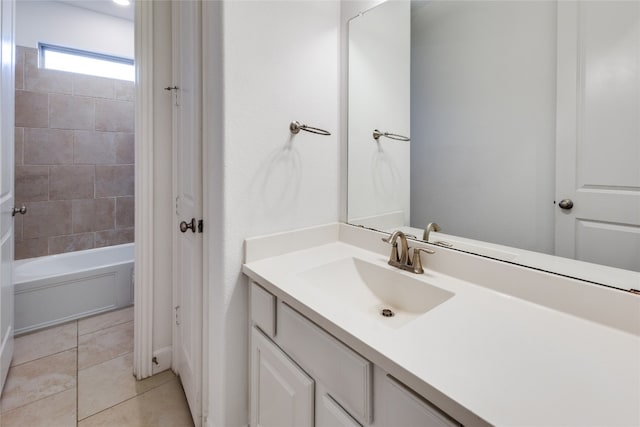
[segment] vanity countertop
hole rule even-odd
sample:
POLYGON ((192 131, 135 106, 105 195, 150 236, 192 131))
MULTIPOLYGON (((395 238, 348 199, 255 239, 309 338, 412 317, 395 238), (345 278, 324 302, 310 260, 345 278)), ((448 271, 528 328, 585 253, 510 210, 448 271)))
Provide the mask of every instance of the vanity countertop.
POLYGON ((386 265, 387 256, 337 240, 305 249, 249 262, 242 267, 245 274, 337 337, 430 400, 464 424, 472 425, 484 422, 494 425, 640 425, 640 340, 639 336, 505 294, 427 269, 422 276, 402 271, 386 265), (319 266, 348 257, 358 258, 433 284, 456 295, 435 308, 397 328, 384 323, 386 319, 363 316, 336 302, 336 295, 322 295, 307 286, 299 274, 319 266))

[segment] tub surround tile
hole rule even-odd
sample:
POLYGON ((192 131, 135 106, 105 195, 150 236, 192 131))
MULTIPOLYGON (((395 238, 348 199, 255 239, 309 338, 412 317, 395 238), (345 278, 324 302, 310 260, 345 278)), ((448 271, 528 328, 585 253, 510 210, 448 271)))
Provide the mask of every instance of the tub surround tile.
POLYGON ((19 127, 42 128, 47 128, 49 125, 49 94, 17 90, 15 96, 15 125, 19 127))
POLYGON ((32 239, 26 239, 19 241, 15 241, 15 259, 24 259, 45 256, 48 254, 48 238, 34 238, 32 239))
POLYGON ((21 242, 23 239, 23 220, 24 216, 22 215, 16 215, 14 218, 14 236, 15 242, 21 242))
POLYGON ((96 100, 95 111, 95 129, 101 131, 124 132, 134 132, 134 107, 133 102, 126 101, 96 100))
POLYGON ((129 322, 134 321, 134 312, 133 306, 130 307, 105 313, 78 320, 78 335, 83 335, 103 329, 129 322))
MULTIPOLYGON (((73 203, 70 230, 66 219, 40 214, 30 220, 16 219, 15 259, 29 258, 83 248, 133 242, 133 213, 131 203, 126 199, 121 201, 116 214, 116 197, 133 197, 135 152, 134 135, 134 110, 135 84, 131 82, 37 68, 38 50, 16 45, 15 140, 15 204, 55 201, 68 201, 73 203)), ((30 209, 27 217, 34 217, 30 209)))
POLYGON ((135 145, 134 141, 135 139, 133 133, 116 133, 116 164, 128 164, 133 165, 135 161, 135 145))
POLYGON ((15 165, 23 165, 23 155, 24 133, 24 128, 17 127, 15 128, 14 141, 15 145, 14 156, 14 161, 15 165))
POLYGON ((78 233, 98 231, 113 229, 115 225, 115 198, 102 198, 98 199, 74 200, 73 205, 72 219, 73 225, 73 232, 78 233))
POLYGON ((83 234, 70 235, 50 237, 49 236, 48 249, 50 255, 85 250, 94 248, 94 233, 85 233, 83 234))
POLYGON ((14 343, 14 354, 12 362, 12 366, 20 365, 28 362, 68 350, 76 348, 77 344, 77 322, 74 321, 66 324, 50 328, 40 331, 16 337, 14 343))
POLYGON ((95 166, 91 165, 74 165, 66 166, 50 166, 50 186, 49 195, 51 200, 90 199, 94 197, 95 170, 95 166))
POLYGON ((73 74, 73 95, 98 98, 115 98, 116 94, 114 79, 100 77, 80 74, 73 74))
POLYGON ((79 336, 78 341, 78 369, 82 370, 119 356, 129 353, 133 351, 133 321, 122 324, 79 336))
POLYGON ((3 413, 1 422, 3 427, 47 427, 51 426, 60 427, 75 427, 77 418, 76 409, 76 388, 73 388, 25 405, 13 410, 3 413))
POLYGON ((115 80, 115 98, 119 100, 128 101, 134 101, 135 97, 135 86, 133 82, 126 81, 120 80, 115 80))
POLYGON ((59 93, 70 94, 72 91, 72 74, 67 72, 40 68, 38 66, 38 52, 36 48, 24 49, 24 89, 36 92, 59 93))
POLYGON ((15 55, 15 90, 24 90, 24 77, 25 55, 25 48, 19 47, 21 46, 16 46, 15 55))
POLYGON ((41 129, 27 128, 24 132, 24 163, 30 165, 50 165, 69 164, 73 162, 73 132, 65 130, 49 129, 41 129))
POLYGON ((15 171, 15 203, 24 202, 45 201, 49 199, 49 166, 30 166, 16 166, 15 171))
POLYGON ((133 353, 124 355, 79 371, 78 376, 78 419, 80 420, 116 405, 176 378, 172 371, 165 371, 141 381, 136 381, 133 372, 133 353))
POLYGON ((79 97, 68 95, 49 94, 49 119, 51 128, 81 130, 94 130, 95 120, 95 100, 91 98, 79 97))
POLYGON ((79 422, 78 427, 109 426, 136 426, 173 427, 178 426, 185 427, 193 425, 189 409, 182 388, 177 380, 172 380, 151 390, 79 422))
POLYGON ((34 202, 25 204, 28 213, 23 218, 23 235, 25 240, 33 238, 47 237, 71 234, 72 229, 71 218, 72 208, 71 201, 50 201, 46 202, 34 202))
POLYGON ((75 131, 74 158, 74 163, 79 164, 112 164, 116 163, 116 155, 117 149, 116 134, 111 132, 79 131, 75 131))
POLYGON ((2 412, 6 412, 63 391, 76 387, 76 350, 73 349, 25 363, 11 368, 5 384, 1 402, 2 412))
POLYGON ((128 228, 126 229, 112 230, 96 232, 95 235, 95 246, 100 247, 116 245, 134 242, 134 228, 128 228))
POLYGON ((134 194, 134 165, 96 165, 95 169, 96 179, 95 187, 96 197, 131 196, 134 194))
POLYGON ((116 229, 129 228, 134 226, 134 197, 120 197, 116 199, 116 229))

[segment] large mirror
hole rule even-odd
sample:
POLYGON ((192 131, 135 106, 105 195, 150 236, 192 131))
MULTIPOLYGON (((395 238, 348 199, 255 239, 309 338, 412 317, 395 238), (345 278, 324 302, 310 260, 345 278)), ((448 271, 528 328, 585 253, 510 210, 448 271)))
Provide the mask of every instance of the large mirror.
POLYGON ((625 289, 640 289, 640 2, 616 1, 388 1, 361 13, 349 21, 348 222, 384 231, 398 230, 436 244, 625 289))

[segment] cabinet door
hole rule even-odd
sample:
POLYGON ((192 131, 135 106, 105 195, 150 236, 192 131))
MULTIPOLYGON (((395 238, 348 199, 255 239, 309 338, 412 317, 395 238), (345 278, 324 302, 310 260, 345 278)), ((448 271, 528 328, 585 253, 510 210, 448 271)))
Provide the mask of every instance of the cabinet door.
POLYGON ((252 328, 252 361, 251 384, 251 426, 256 427, 312 427, 314 418, 314 381, 303 371, 281 350, 266 337, 257 328, 252 328))
POLYGON ((376 411, 380 418, 378 425, 387 427, 458 427, 461 425, 455 421, 415 393, 404 385, 388 375, 380 374, 375 380, 379 380, 376 390, 376 411))
POLYGON ((362 427, 359 423, 327 393, 322 393, 318 398, 316 405, 316 427, 362 427))

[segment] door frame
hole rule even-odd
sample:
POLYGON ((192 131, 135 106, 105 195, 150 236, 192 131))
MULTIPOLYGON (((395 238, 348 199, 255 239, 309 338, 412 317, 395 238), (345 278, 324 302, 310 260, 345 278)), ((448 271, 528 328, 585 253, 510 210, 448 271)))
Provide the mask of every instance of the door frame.
POLYGON ((154 218, 153 214, 154 198, 154 158, 153 154, 154 128, 154 90, 153 55, 154 46, 153 29, 153 1, 139 1, 135 3, 135 16, 134 20, 135 36, 136 91, 135 114, 135 227, 134 235, 135 243, 134 308, 134 374, 139 381, 152 375, 153 358, 154 266, 154 218))

